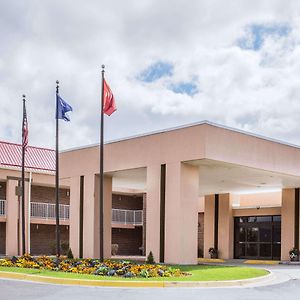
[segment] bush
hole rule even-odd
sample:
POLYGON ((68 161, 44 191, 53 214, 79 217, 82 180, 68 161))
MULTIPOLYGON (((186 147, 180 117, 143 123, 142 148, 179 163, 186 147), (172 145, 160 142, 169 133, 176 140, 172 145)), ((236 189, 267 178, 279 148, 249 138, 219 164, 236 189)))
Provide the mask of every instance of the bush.
POLYGON ((71 248, 69 248, 67 252, 67 258, 69 259, 73 259, 74 258, 71 248))
POLYGON ((147 257, 146 263, 149 264, 155 264, 155 263, 152 251, 150 251, 148 256, 147 257))

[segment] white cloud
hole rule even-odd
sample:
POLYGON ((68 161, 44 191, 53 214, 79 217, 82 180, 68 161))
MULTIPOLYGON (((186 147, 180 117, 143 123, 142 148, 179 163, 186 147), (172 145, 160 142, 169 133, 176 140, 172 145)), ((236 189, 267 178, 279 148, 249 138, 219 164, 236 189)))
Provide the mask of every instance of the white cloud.
POLYGON ((61 123, 61 147, 65 148, 98 142, 99 132, 100 78, 102 62, 107 65, 106 77, 116 97, 118 111, 106 120, 106 139, 108 140, 205 119, 300 144, 299 122, 300 102, 300 55, 299 1, 272 0, 268 1, 178 1, 144 1, 18 1, 0 2, 0 31, 1 35, 0 58, 0 139, 20 142, 21 129, 21 96, 24 92, 28 98, 28 109, 31 144, 54 147, 54 102, 56 78, 61 81, 61 96, 74 107, 70 123, 61 123), (247 28, 252 24, 283 24, 289 24, 291 31, 287 36, 269 35, 259 51, 244 50, 238 47, 237 41, 247 33, 247 28), (165 61, 174 64, 173 76, 150 83, 144 83, 136 79, 138 74, 156 61, 165 61), (192 97, 182 94, 176 94, 168 89, 171 82, 192 82, 197 83, 199 92, 192 97))

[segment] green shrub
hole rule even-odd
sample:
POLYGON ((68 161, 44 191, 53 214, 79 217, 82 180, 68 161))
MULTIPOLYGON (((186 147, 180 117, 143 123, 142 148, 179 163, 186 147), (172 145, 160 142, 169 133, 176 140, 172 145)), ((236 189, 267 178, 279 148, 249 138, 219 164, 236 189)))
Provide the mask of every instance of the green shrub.
POLYGON ((71 248, 69 248, 67 252, 67 258, 69 259, 73 259, 74 258, 71 248))
POLYGON ((146 263, 151 264, 155 264, 155 263, 152 251, 150 251, 148 256, 147 257, 146 263))

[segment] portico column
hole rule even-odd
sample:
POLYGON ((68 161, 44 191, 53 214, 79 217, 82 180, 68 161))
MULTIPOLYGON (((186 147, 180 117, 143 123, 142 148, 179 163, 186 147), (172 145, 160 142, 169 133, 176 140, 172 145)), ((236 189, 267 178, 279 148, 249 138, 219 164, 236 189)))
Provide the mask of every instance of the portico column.
POLYGON ((83 258, 96 258, 96 243, 99 242, 99 237, 95 242, 96 228, 95 229, 96 218, 97 214, 99 217, 99 212, 96 211, 97 207, 96 205, 95 192, 95 184, 96 182, 94 174, 90 174, 85 176, 84 185, 84 192, 83 215, 83 258))
POLYGON ((69 230, 70 234, 69 235, 69 241, 70 247, 74 256, 75 257, 79 257, 80 234, 79 230, 80 226, 80 177, 78 176, 76 177, 72 177, 70 181, 70 217, 69 221, 70 223, 69 230))
POLYGON ((158 262, 159 258, 160 250, 159 252, 160 244, 160 185, 161 169, 161 165, 152 165, 147 167, 147 195, 146 202, 147 200, 146 219, 146 256, 152 251, 155 261, 158 262))
POLYGON ((289 251, 294 247, 295 239, 295 218, 294 220, 295 212, 295 189, 289 188, 291 189, 282 189, 282 196, 281 219, 281 260, 289 260, 289 251))
POLYGON ((228 259, 233 258, 233 235, 234 229, 232 209, 232 202, 231 195, 228 193, 224 194, 214 195, 205 195, 204 212, 204 258, 210 258, 208 251, 211 247, 215 248, 216 239, 215 234, 217 234, 217 244, 219 258, 228 259), (218 196, 217 200, 216 202, 216 196, 218 196), (218 208, 215 206, 218 205, 218 208))
POLYGON ((225 259, 229 259, 233 258, 233 235, 234 229, 232 209, 232 203, 231 198, 229 193, 224 194, 219 194, 219 211, 218 234, 218 246, 219 258, 225 259))
MULTIPOLYGON (((104 227, 104 258, 111 258, 111 245, 112 229, 111 225, 112 221, 112 177, 106 176, 104 176, 104 207, 103 205, 104 214, 103 212, 104 218, 104 223, 103 221, 104 227)), ((99 246, 99 242, 97 245, 99 246)), ((98 232, 97 235, 99 236, 98 232)))
POLYGON ((8 179, 6 187, 6 254, 10 256, 18 255, 18 221, 19 211, 18 198, 16 195, 16 188, 18 185, 18 180, 12 180, 8 179))
POLYGON ((215 223, 215 195, 205 195, 204 204, 204 247, 203 254, 204 258, 210 258, 210 256, 208 252, 209 248, 214 247, 214 243, 215 223))
MULTIPOLYGON (((99 175, 86 175, 84 183, 84 195, 83 228, 83 257, 99 258, 100 222, 99 218, 100 214, 99 209, 99 185, 100 179, 99 175)), ((103 222, 104 228, 104 236, 103 240, 104 244, 104 258, 111 258, 111 220, 112 198, 112 178, 104 175, 104 218, 103 222)))
POLYGON ((165 263, 192 264, 197 264, 198 227, 198 201, 199 197, 198 193, 199 185, 199 171, 198 167, 183 163, 177 162, 175 163, 170 163, 166 165, 166 187, 165 222, 165 263))

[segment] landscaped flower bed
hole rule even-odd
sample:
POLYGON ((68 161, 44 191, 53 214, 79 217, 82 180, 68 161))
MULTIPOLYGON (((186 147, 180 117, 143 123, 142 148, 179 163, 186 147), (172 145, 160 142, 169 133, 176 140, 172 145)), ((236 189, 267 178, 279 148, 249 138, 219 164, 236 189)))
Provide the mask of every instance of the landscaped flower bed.
POLYGON ((85 274, 90 274, 104 276, 114 276, 126 278, 139 277, 147 278, 150 277, 177 277, 190 275, 189 273, 183 272, 179 269, 171 268, 172 267, 156 264, 137 264, 127 261, 117 261, 105 260, 103 263, 96 259, 58 259, 45 256, 41 256, 36 258, 29 255, 25 255, 18 258, 16 257, 0 259, 0 266, 7 267, 15 267, 26 268, 41 269, 74 273, 85 274))

